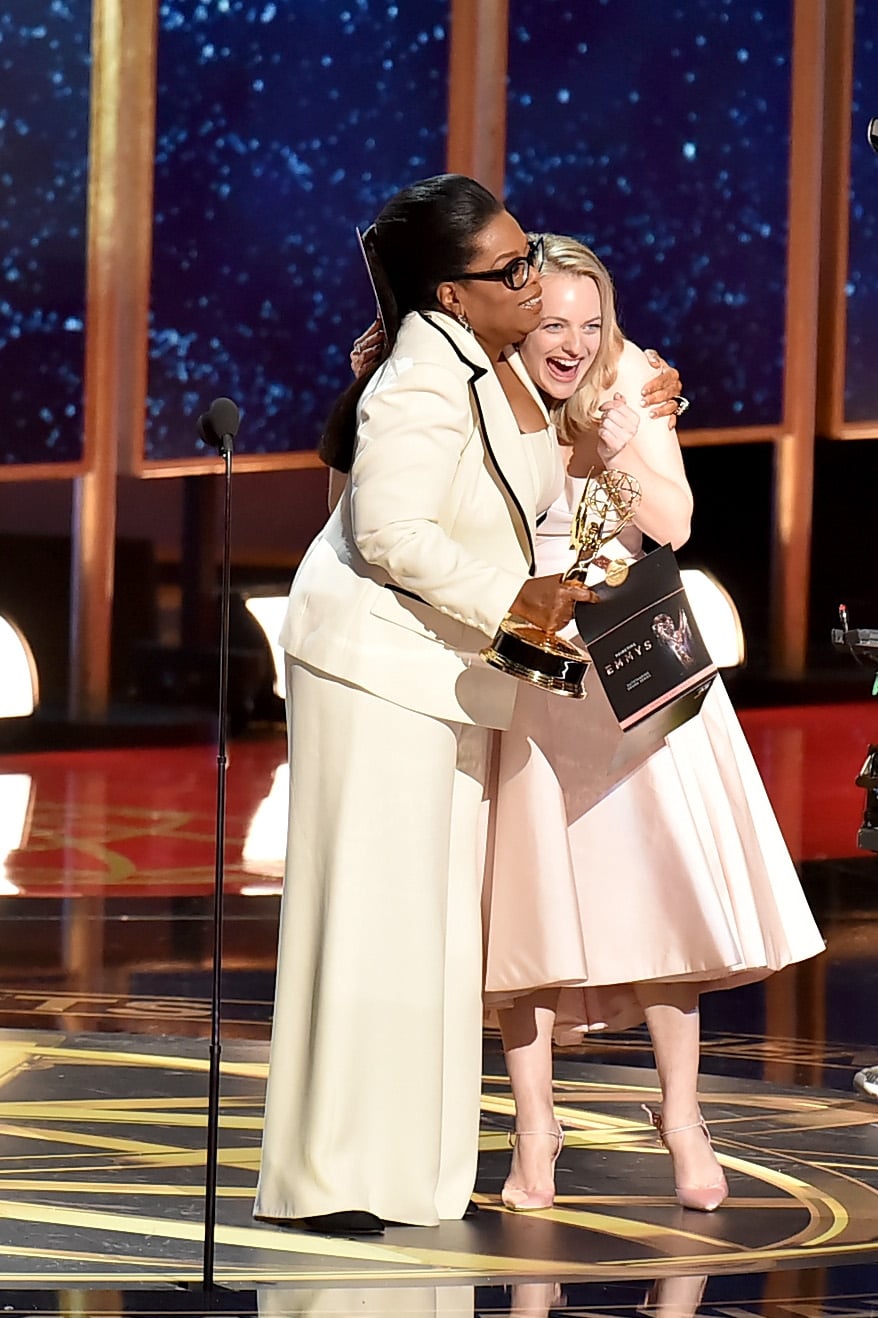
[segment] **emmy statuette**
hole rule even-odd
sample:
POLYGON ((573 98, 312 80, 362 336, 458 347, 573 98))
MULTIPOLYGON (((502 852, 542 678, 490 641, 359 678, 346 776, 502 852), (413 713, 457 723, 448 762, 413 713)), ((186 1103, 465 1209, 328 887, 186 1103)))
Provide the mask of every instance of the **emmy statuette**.
MULTIPOLYGON (((483 658, 493 667, 554 693, 577 698, 585 697, 584 680, 590 662, 582 648, 511 613, 501 624, 489 647, 481 652, 483 658)), ((587 573, 602 546, 617 536, 635 515, 641 496, 639 484, 632 476, 618 470, 606 470, 596 476, 589 475, 571 527, 571 548, 577 554, 574 562, 563 574, 562 581, 585 584, 587 573)), ((607 564, 605 580, 611 586, 620 585, 627 576, 627 564, 620 559, 607 564)))

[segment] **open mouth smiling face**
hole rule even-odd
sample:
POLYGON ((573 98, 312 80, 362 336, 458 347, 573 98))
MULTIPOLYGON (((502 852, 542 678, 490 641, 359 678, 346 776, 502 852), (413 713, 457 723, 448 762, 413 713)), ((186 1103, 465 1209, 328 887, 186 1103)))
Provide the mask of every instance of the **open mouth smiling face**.
POLYGON ((578 383, 582 367, 585 359, 580 356, 569 358, 549 356, 545 360, 547 370, 552 376, 563 384, 578 383))
POLYGON ((522 357, 532 377, 542 390, 552 397, 562 399, 571 396, 583 379, 600 345, 601 339, 601 318, 598 285, 588 276, 547 271, 542 277, 542 313, 539 325, 525 340, 521 348, 522 357))

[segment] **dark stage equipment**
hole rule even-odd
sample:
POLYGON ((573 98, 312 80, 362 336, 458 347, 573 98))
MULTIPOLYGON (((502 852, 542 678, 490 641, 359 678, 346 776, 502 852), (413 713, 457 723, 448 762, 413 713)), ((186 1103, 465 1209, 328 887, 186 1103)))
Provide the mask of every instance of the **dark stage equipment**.
MULTIPOLYGON (((863 766, 855 781, 857 786, 864 790, 866 799, 862 825, 857 834, 857 846, 862 849, 878 852, 878 744, 870 744, 863 766)), ((878 629, 849 629, 848 624, 847 608, 842 604, 839 608, 841 627, 832 630, 831 637, 834 648, 849 653, 858 664, 876 669, 872 687, 872 695, 878 695, 878 629)), ((878 121, 873 120, 869 127, 878 126, 878 121)))

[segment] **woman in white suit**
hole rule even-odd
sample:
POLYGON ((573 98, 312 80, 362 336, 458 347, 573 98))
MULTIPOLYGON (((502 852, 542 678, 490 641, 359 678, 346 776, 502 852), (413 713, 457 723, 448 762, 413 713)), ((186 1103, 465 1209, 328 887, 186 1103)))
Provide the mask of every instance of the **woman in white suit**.
POLYGON ((380 1232, 386 1220, 424 1225, 465 1215, 476 1172, 481 1060, 480 814, 491 729, 509 725, 518 684, 480 661, 479 652, 510 610, 553 630, 569 621, 576 600, 591 593, 532 576, 534 523, 561 487, 559 451, 544 406, 523 369, 503 352, 540 320, 539 251, 499 202, 476 182, 445 175, 406 188, 389 202, 365 237, 371 264, 395 301, 400 325, 387 324, 390 357, 358 381, 330 420, 322 452, 333 468, 349 473, 341 499, 295 573, 281 639, 287 652, 290 818, 262 1160, 255 1215, 331 1233, 380 1232))

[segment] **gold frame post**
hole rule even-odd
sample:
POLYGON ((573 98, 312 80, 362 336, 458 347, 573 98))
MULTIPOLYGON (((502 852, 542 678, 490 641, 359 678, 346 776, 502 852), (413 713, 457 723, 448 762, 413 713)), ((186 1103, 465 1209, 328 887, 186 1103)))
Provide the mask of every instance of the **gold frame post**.
POLYGON ((847 311, 845 287, 848 275, 850 236, 851 112, 853 85, 855 23, 854 0, 835 0, 828 13, 826 57, 827 87, 824 110, 823 215, 821 242, 821 264, 817 422, 821 437, 841 439, 875 434, 874 426, 847 425, 845 418, 847 311))
POLYGON ((791 151, 789 173, 789 233, 787 259, 783 433, 775 442, 773 499, 771 657, 776 675, 793 679, 805 674, 813 505, 814 450, 816 415, 817 329, 827 23, 826 0, 795 0, 792 63, 791 151))
POLYGON ((157 26, 157 0, 93 0, 84 400, 86 472, 74 481, 71 570, 69 713, 73 719, 98 720, 106 716, 109 701, 117 494, 120 436, 140 434, 143 425, 146 386, 149 276, 151 245, 157 26))
POLYGON ((451 0, 448 106, 447 166, 449 171, 473 177, 502 199, 505 186, 506 119, 506 80, 508 60, 508 0, 451 0))

